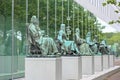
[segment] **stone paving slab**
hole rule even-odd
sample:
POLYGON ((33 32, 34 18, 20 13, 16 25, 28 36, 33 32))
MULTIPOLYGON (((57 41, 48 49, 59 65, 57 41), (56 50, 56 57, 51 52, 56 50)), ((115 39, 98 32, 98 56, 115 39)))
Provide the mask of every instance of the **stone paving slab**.
MULTIPOLYGON (((117 71, 119 72, 107 77, 105 80, 120 80, 120 71, 117 71)), ((116 59, 115 62, 115 66, 120 66, 120 59, 116 59)))
POLYGON ((105 79, 106 80, 120 80, 120 72, 117 73, 105 79))
POLYGON ((23 78, 19 78, 21 79, 13 79, 16 80, 26 80, 23 78))
POLYGON ((110 68, 103 71, 102 71, 90 76, 91 77, 86 77, 80 80, 105 80, 103 79, 107 80, 105 79, 108 75, 112 75, 113 73, 117 73, 118 69, 120 70, 120 66, 117 66, 110 68))

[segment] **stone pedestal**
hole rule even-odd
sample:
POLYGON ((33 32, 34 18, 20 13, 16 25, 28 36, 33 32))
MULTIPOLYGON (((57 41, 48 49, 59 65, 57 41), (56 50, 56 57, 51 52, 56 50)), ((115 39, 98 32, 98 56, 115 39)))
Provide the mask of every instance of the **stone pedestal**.
POLYGON ((102 59, 103 57, 99 55, 100 56, 95 55, 97 56, 94 56, 94 66, 95 72, 99 72, 103 70, 103 66, 102 59))
POLYGON ((59 58, 25 58, 25 80, 61 80, 61 59, 59 58))
POLYGON ((82 78, 82 74, 81 71, 82 73, 81 69, 82 71, 81 61, 81 57, 71 56, 63 56, 62 59, 62 80, 80 80, 82 78))
POLYGON ((82 56, 82 75, 90 75, 94 74, 94 56, 82 56))
POLYGON ((110 67, 114 67, 114 55, 109 55, 109 57, 110 67))
POLYGON ((103 69, 108 69, 109 67, 109 55, 103 55, 103 69))

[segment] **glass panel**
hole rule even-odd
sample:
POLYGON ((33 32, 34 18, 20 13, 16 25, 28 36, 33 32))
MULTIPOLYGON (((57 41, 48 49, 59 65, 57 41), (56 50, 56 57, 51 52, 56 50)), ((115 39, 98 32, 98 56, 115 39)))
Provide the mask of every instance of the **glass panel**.
POLYGON ((11 6, 12 0, 0 0, 0 80, 6 80, 11 79, 11 65, 12 61, 11 63, 12 58, 11 57, 12 49, 11 45, 12 47, 12 28, 11 19, 12 21, 11 16, 11 12, 12 4, 11 6))
POLYGON ((26 0, 14 0, 14 53, 12 68, 13 66, 13 73, 16 75, 13 75, 13 78, 24 77, 24 68, 25 70, 24 66, 26 65, 24 65, 25 63, 24 59, 26 55, 26 50, 25 52, 26 48, 26 43, 25 45, 26 41, 26 28, 27 30, 26 23, 26 0))

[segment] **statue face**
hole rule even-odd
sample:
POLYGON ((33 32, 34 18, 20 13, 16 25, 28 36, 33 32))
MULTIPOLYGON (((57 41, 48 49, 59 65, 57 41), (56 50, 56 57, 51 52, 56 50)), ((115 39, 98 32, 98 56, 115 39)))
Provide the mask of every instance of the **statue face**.
POLYGON ((87 36, 91 36, 91 33, 89 32, 88 31, 87 36))
POLYGON ((97 39, 99 37, 96 35, 93 37, 97 39))
POLYGON ((102 40, 106 43, 106 39, 102 40))
POLYGON ((61 30, 65 30, 65 27, 61 27, 61 30))
POLYGON ((38 24, 38 20, 37 20, 36 16, 32 16, 31 21, 31 23, 38 24))
POLYGON ((65 24, 61 24, 61 30, 64 30, 65 32, 65 24))
POLYGON ((32 22, 34 22, 36 20, 36 16, 32 16, 31 21, 32 22))
POLYGON ((79 28, 76 28, 76 33, 80 33, 80 32, 79 28))

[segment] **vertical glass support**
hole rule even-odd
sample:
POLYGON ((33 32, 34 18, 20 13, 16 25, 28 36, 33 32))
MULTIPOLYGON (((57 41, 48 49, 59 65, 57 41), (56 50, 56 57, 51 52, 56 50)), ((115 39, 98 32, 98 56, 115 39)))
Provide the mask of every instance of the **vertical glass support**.
MULTIPOLYGON (((94 37, 96 34, 96 29, 94 25, 92 25, 93 31, 92 30, 93 35, 92 33, 92 39, 94 39, 94 37)), ((93 22, 92 24, 94 24, 93 22)), ((90 13, 89 14, 90 16, 90 13)))
POLYGON ((27 26, 28 22, 28 0, 26 0, 26 45, 25 49, 26 47, 25 51, 26 55, 27 55, 29 51, 28 38, 28 27, 27 29, 28 25, 27 26))
POLYGON ((55 37, 57 37, 57 1, 55 0, 55 37))
POLYGON ((88 25, 88 16, 89 18, 88 13, 88 9, 86 12, 86 28, 87 32, 91 30, 90 29, 88 25))
MULTIPOLYGON (((83 24, 84 20, 83 22, 84 15, 83 17, 84 13, 83 11, 85 10, 82 10, 82 38, 84 38, 83 30, 84 32, 83 27, 84 25, 83 24)), ((82 7, 82 9, 83 9, 83 8, 82 7)))
POLYGON ((49 0, 47 0, 47 36, 49 36, 49 0))
POLYGON ((78 6, 78 27, 80 30, 79 21, 79 3, 78 6))
POLYGON ((36 2, 38 3, 37 6, 37 11, 38 23, 38 28, 39 26, 39 0, 36 2))
POLYGON ((63 0, 62 1, 62 25, 63 23, 63 16, 64 12, 63 9, 64 5, 63 4, 63 0))
POLYGON ((83 21, 84 19, 84 24, 83 22, 84 26, 84 36, 85 36, 87 31, 86 30, 86 9, 84 9, 84 13, 83 17, 84 15, 83 21))
POLYGON ((75 11, 75 4, 74 0, 73 1, 73 41, 74 39, 74 23, 75 11))
POLYGON ((11 74, 12 80, 14 79, 14 70, 13 72, 14 68, 14 65, 13 67, 14 63, 14 0, 12 0, 12 49, 11 62, 11 74))
POLYGON ((95 35, 99 35, 97 33, 98 30, 97 29, 96 22, 96 18, 95 21, 95 25, 94 23, 95 31, 95 35))
POLYGON ((69 19, 70 21, 69 17, 70 19, 69 12, 69 0, 68 1, 68 18, 67 16, 68 24, 69 27, 69 19))
POLYGON ((69 0, 68 1, 67 6, 68 4, 68 10, 67 21, 68 21, 67 32, 68 39, 69 41, 69 36, 71 33, 70 26, 69 22, 70 22, 69 9, 69 0))
POLYGON ((26 23, 28 23, 28 0, 26 0, 26 23))

